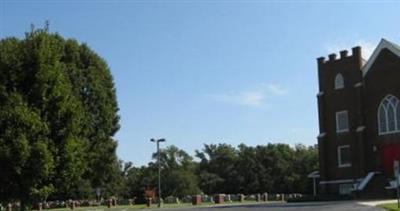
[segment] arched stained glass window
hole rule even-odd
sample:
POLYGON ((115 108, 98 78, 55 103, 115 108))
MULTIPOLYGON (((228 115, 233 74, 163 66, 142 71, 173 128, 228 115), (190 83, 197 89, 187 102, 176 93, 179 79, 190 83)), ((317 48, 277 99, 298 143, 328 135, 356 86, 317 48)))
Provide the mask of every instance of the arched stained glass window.
POLYGON ((384 134, 391 133, 400 132, 400 106, 398 98, 392 95, 387 95, 382 101, 379 107, 378 112, 378 122, 379 134, 384 134))

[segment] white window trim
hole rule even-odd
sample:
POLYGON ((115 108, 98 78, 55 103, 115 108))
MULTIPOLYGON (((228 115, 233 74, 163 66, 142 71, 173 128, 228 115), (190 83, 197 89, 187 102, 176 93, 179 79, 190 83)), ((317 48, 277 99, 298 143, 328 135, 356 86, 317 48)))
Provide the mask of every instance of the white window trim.
POLYGON ((379 132, 379 135, 386 135, 391 134, 400 133, 400 130, 396 130, 392 131, 384 132, 379 132))
POLYGON ((349 132, 349 127, 350 127, 349 123, 349 119, 348 112, 349 111, 346 110, 342 111, 336 112, 336 132, 339 133, 349 132), (339 118, 338 118, 340 114, 342 114, 345 113, 347 117, 347 128, 345 129, 339 130, 339 118))
POLYGON ((338 161, 338 167, 341 168, 347 167, 351 167, 351 163, 343 163, 342 165, 341 160, 341 149, 346 148, 350 148, 350 145, 341 145, 343 146, 339 146, 337 149, 338 161))
MULTIPOLYGON (((395 126, 395 130, 389 131, 389 119, 387 113, 387 109, 388 108, 384 107, 385 112, 386 128, 386 132, 382 132, 380 128, 380 123, 381 125, 380 119, 379 112, 383 102, 390 96, 392 96, 398 99, 396 96, 389 94, 384 97, 378 107, 377 113, 378 131, 378 135, 386 135, 391 134, 400 133, 400 126, 397 125, 397 110, 395 106, 394 108, 395 126)), ((399 104, 398 106, 400 106, 399 104)))

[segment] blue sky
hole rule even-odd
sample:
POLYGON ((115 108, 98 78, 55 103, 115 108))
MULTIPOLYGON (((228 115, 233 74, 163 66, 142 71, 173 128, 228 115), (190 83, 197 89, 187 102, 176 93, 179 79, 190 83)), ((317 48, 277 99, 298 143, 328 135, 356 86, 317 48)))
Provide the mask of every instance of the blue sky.
POLYGON ((252 145, 282 142, 290 144, 301 143, 308 145, 316 144, 318 130, 316 96, 318 92, 316 58, 361 44, 367 57, 382 37, 400 43, 399 25, 400 15, 400 4, 387 2, 351 3, 288 1, 137 1, 74 1, 17 1, 0 0, 0 37, 23 37, 32 22, 40 28, 46 20, 50 20, 50 30, 86 43, 108 62, 115 80, 121 118, 121 128, 116 137, 119 143, 118 154, 123 160, 139 165, 146 164, 155 148, 149 138, 167 138, 167 144, 173 144, 193 154, 195 149, 201 149, 204 143, 218 143, 223 142, 235 145, 242 143, 252 145))

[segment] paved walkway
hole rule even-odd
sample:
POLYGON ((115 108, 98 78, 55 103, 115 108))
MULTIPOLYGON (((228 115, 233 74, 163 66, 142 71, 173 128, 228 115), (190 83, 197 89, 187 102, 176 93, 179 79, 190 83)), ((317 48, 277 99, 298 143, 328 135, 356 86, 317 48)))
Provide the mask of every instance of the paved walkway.
MULTIPOLYGON (((164 210, 177 211, 186 211, 184 210, 193 211, 264 211, 262 210, 271 211, 383 211, 383 209, 372 206, 372 202, 342 201, 338 202, 337 201, 333 202, 316 202, 294 203, 277 203, 255 204, 241 205, 229 206, 207 207, 202 208, 198 207, 184 208, 166 209, 164 210)), ((385 204, 388 201, 384 201, 385 204)), ((383 201, 379 201, 378 203, 383 201)))
POLYGON ((369 201, 362 201, 358 203, 364 205, 369 206, 376 206, 380 204, 395 203, 397 203, 397 200, 395 199, 391 199, 389 200, 385 200, 369 201))

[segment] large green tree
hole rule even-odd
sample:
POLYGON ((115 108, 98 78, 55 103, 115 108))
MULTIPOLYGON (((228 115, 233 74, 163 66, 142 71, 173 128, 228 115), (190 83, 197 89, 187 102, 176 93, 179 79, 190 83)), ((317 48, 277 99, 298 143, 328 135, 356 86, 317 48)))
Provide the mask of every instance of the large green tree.
POLYGON ((238 160, 238 155, 237 150, 233 146, 226 144, 217 144, 219 145, 211 144, 209 145, 205 144, 203 151, 196 151, 196 156, 201 160, 199 165, 200 169, 200 174, 202 189, 211 194, 214 193, 237 193, 238 183, 238 172, 242 170, 237 168, 236 167, 238 160), (209 184, 213 184, 212 186, 209 184))
POLYGON ((23 203, 30 202, 34 199, 43 200, 49 196, 64 199, 72 197, 82 197, 83 192, 82 187, 86 187, 86 196, 94 187, 103 187, 110 192, 115 191, 112 184, 113 174, 118 160, 115 151, 117 144, 112 137, 119 128, 116 97, 112 76, 106 62, 94 52, 85 44, 81 44, 74 40, 66 39, 57 34, 50 33, 47 27, 43 29, 33 30, 25 35, 25 39, 5 38, 0 41, 0 194, 0 201, 19 200, 23 203))
MULTIPOLYGON (((167 147, 166 149, 161 150, 160 155, 160 160, 162 171, 162 189, 164 196, 171 196, 184 197, 182 196, 197 194, 201 192, 198 186, 198 178, 195 172, 196 165, 191 156, 187 152, 172 145, 167 147)), ((157 154, 153 154, 153 158, 156 159, 157 158, 157 154)))

